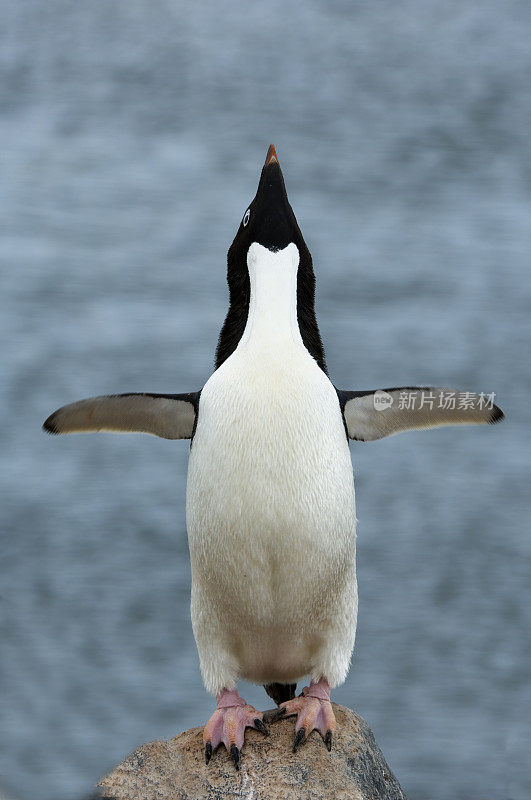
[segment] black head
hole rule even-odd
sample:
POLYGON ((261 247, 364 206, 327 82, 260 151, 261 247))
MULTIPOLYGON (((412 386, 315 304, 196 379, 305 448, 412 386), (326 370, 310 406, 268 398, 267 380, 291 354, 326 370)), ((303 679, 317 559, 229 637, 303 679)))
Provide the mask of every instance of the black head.
POLYGON ((220 366, 235 350, 245 329, 248 315, 250 295, 250 282, 247 264, 247 256, 250 245, 256 242, 273 251, 282 250, 292 242, 297 246, 300 258, 297 279, 297 311, 299 327, 304 344, 324 372, 326 368, 323 347, 315 316, 314 302, 315 292, 315 277, 310 253, 305 243, 288 199, 282 174, 274 146, 270 144, 255 197, 245 212, 234 240, 228 252, 228 267, 227 276, 230 298, 229 310, 220 335, 216 356, 216 368, 220 366))

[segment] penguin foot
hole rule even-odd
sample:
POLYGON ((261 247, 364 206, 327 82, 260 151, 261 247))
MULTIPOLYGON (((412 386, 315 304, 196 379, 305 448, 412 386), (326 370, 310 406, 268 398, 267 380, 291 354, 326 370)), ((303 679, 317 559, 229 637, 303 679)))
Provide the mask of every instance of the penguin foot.
POLYGON ((216 710, 204 728, 203 737, 206 764, 208 764, 215 750, 222 742, 230 754, 236 769, 240 769, 241 752, 244 742, 245 729, 249 727, 254 728, 267 736, 269 732, 262 719, 262 713, 245 703, 236 690, 222 690, 217 699, 217 706, 216 710))
POLYGON ((331 750, 333 737, 336 727, 336 721, 330 700, 330 687, 325 678, 304 688, 301 695, 280 705, 275 711, 267 713, 266 720, 272 722, 283 717, 297 715, 293 752, 304 742, 313 730, 317 730, 321 735, 328 750, 331 750))

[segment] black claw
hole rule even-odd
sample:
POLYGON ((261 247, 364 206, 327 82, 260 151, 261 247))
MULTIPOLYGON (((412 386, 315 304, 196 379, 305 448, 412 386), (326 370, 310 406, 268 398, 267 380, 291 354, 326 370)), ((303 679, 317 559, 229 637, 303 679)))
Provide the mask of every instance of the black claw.
POLYGON ((239 770, 240 766, 240 751, 236 745, 232 744, 230 748, 230 753, 234 763, 236 770, 239 770))
POLYGON ((295 753, 299 745, 301 744, 305 737, 306 731, 304 727, 301 727, 297 733, 295 737, 294 743, 293 746, 293 752, 295 753))
POLYGON ((332 732, 329 728, 325 733, 324 741, 328 751, 331 751, 332 747, 332 732))
POLYGON ((208 764, 212 756, 213 750, 211 741, 207 741, 205 745, 205 762, 208 766, 208 764))
POLYGON ((264 722, 271 723, 276 721, 284 716, 287 710, 283 707, 279 707, 281 708, 277 708, 263 712, 263 715, 262 715, 264 722))
POLYGON ((269 731, 265 724, 264 723, 261 718, 255 718, 254 721, 254 725, 256 729, 266 736, 269 736, 269 731))

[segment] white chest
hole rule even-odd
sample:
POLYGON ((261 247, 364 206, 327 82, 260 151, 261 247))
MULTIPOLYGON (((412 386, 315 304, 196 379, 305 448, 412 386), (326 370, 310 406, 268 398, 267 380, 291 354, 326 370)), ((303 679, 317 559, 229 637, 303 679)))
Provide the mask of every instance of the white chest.
MULTIPOLYGON (((323 512, 345 486, 352 483, 350 456, 338 400, 334 387, 303 348, 284 353, 281 361, 263 354, 259 357, 250 349, 244 354, 235 353, 208 381, 202 392, 197 427, 190 458, 189 491, 198 483, 215 496, 220 510, 238 504, 241 510, 285 515, 304 502, 308 514, 323 512)), ((212 501, 203 496, 203 504, 212 501)))

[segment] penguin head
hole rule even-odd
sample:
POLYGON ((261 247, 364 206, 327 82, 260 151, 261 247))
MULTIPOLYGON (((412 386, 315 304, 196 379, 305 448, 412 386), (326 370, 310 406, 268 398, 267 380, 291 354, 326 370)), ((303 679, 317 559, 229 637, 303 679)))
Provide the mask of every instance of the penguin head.
POLYGON ((229 251, 229 260, 238 260, 246 257, 249 247, 256 242, 274 252, 283 249, 290 243, 295 243, 299 249, 306 247, 294 213, 289 202, 282 173, 274 145, 270 144, 255 197, 245 211, 235 238, 229 251))
POLYGON ((300 332, 305 346, 326 374, 326 367, 323 347, 316 320, 314 307, 315 291, 315 279, 311 255, 307 247, 288 199, 283 176, 274 145, 270 144, 255 197, 245 211, 233 242, 228 251, 227 266, 227 279, 229 287, 230 305, 220 336, 216 353, 216 368, 220 366, 235 350, 244 332, 248 316, 250 297, 250 279, 248 269, 248 254, 252 244, 257 243, 274 252, 282 250, 292 243, 297 247, 299 254, 299 264, 297 274, 297 315, 300 332))

